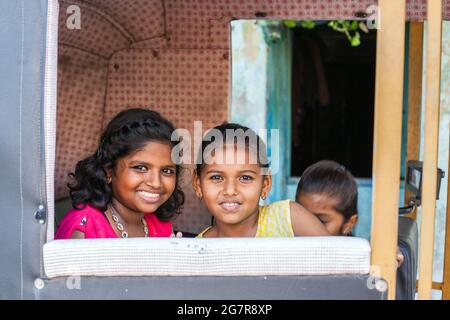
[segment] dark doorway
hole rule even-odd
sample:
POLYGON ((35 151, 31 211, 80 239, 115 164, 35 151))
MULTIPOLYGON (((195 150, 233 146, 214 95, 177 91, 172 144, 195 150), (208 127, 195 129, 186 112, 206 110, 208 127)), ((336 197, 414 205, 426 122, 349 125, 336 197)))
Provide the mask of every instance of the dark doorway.
POLYGON ((325 159, 335 160, 346 166, 356 177, 371 178, 372 172, 375 78, 376 46, 376 31, 371 31, 367 34, 361 32, 361 45, 353 48, 344 34, 334 31, 324 23, 311 30, 300 28, 293 28, 292 99, 292 176, 300 176, 306 167, 315 162, 325 159))

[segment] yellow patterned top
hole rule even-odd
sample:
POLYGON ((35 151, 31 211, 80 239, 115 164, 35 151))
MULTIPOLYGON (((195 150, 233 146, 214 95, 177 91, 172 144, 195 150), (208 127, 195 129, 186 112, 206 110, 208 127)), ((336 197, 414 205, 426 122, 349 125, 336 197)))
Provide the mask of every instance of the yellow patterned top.
MULTIPOLYGON (((259 207, 259 211, 257 231, 255 237, 295 237, 294 232, 292 227, 290 211, 290 200, 284 200, 282 201, 274 202, 269 205, 261 206, 259 207)), ((199 234, 196 238, 202 238, 203 236, 211 227, 208 227, 199 234)))

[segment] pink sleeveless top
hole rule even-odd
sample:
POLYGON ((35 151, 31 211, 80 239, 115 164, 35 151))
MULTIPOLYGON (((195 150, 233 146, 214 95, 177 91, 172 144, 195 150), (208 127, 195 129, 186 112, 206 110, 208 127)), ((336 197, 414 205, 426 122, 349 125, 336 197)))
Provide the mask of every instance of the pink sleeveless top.
MULTIPOLYGON (((84 233, 86 238, 117 238, 117 235, 107 219, 101 211, 87 204, 83 210, 77 210, 73 209, 69 211, 60 223, 55 236, 55 239, 69 239, 74 231, 77 230, 84 233)), ((160 221, 154 213, 147 213, 144 217, 147 223, 149 231, 149 237, 169 237, 172 232, 172 224, 170 221, 166 222, 160 221)))

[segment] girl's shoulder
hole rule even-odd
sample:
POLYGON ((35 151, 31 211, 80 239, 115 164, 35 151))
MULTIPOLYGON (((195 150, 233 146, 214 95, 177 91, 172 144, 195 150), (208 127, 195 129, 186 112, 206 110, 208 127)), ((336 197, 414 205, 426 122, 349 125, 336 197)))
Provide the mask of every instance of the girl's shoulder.
POLYGON ((60 223, 56 232, 55 239, 69 239, 75 230, 79 231, 85 234, 85 238, 111 238, 116 237, 114 230, 111 227, 104 213, 92 206, 87 204, 83 209, 72 209, 68 212, 60 223))
POLYGON ((260 215, 262 213, 261 212, 268 213, 277 213, 277 214, 281 212, 289 213, 290 211, 290 203, 293 202, 289 199, 285 199, 287 200, 282 200, 274 202, 271 203, 266 205, 260 206, 260 215))
POLYGON ((83 208, 81 209, 75 209, 73 208, 67 212, 67 213, 62 221, 66 220, 69 221, 76 221, 80 220, 80 223, 84 218, 89 219, 100 219, 98 218, 106 219, 106 218, 103 212, 96 208, 88 204, 83 208))
POLYGON ((173 230, 172 222, 170 221, 165 221, 159 220, 159 219, 155 213, 146 213, 145 217, 149 231, 149 236, 152 237, 168 237, 172 234, 173 230))
POLYGON ((291 220, 290 213, 290 206, 291 200, 287 200, 277 201, 267 205, 260 206, 258 221, 258 227, 256 237, 294 237, 291 220))

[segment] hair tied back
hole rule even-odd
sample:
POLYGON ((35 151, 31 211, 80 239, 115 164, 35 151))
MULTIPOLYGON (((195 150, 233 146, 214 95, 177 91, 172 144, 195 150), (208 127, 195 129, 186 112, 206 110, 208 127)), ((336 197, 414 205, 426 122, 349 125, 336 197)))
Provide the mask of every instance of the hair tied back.
POLYGON ((160 125, 151 119, 147 119, 145 120, 144 120, 142 124, 145 126, 147 126, 151 128, 153 127, 157 127, 160 125))

